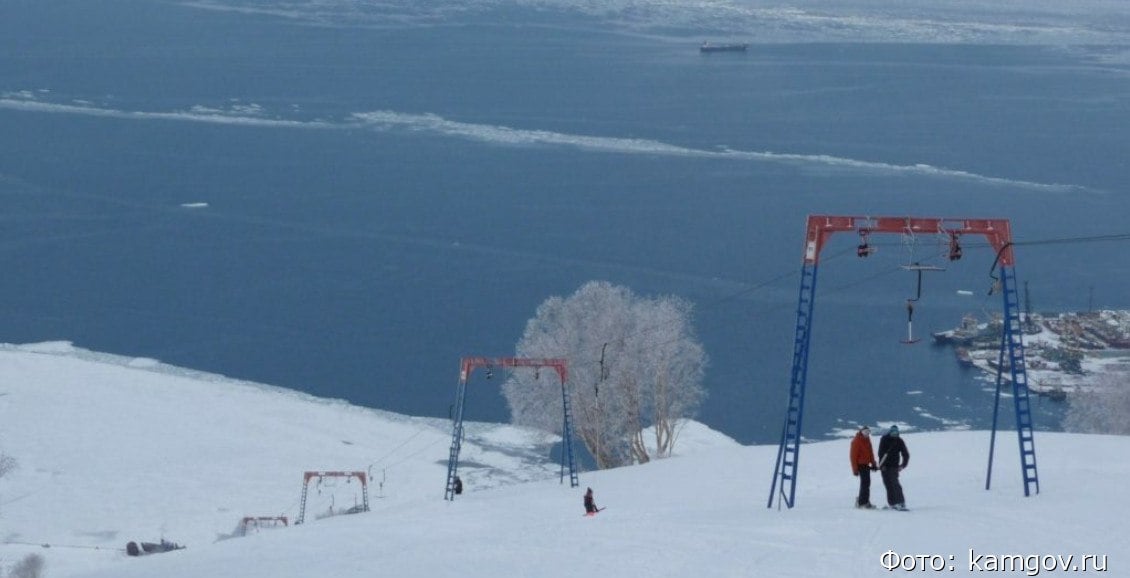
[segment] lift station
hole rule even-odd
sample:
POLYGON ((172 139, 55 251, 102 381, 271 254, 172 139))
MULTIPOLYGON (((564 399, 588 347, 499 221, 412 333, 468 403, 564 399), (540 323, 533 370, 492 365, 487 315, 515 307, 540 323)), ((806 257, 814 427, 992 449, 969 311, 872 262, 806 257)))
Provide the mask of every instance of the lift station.
MULTIPOLYGON (((999 354, 986 486, 990 486, 1004 368, 1009 368, 1025 497, 1039 491, 1030 402, 1024 353, 1023 335, 1009 221, 1005 219, 827 216, 808 216, 796 322, 788 406, 785 417, 767 507, 772 508, 775 500, 791 509, 795 502, 805 394, 817 275, 821 251, 833 233, 854 232, 861 238, 856 256, 867 257, 872 249, 867 241, 872 233, 899 234, 912 238, 917 235, 941 236, 948 244, 948 260, 955 261, 962 257, 961 238, 971 235, 984 236, 996 255, 991 271, 999 267, 999 277, 994 276, 990 293, 1001 293, 1003 301, 1003 323, 999 354)), ((904 268, 918 271, 919 293, 915 298, 907 300, 908 334, 904 343, 914 343, 912 322, 914 303, 921 294, 922 271, 938 269, 912 263, 904 268)))

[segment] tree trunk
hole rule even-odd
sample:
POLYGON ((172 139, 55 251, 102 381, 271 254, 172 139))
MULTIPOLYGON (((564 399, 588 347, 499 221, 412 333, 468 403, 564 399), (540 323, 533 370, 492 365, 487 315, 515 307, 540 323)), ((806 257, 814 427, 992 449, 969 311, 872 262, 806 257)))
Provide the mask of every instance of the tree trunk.
POLYGON ((659 458, 669 457, 671 448, 670 443, 671 439, 670 406, 668 387, 668 381, 666 373, 666 363, 658 372, 654 389, 654 413, 656 445, 656 453, 659 458))

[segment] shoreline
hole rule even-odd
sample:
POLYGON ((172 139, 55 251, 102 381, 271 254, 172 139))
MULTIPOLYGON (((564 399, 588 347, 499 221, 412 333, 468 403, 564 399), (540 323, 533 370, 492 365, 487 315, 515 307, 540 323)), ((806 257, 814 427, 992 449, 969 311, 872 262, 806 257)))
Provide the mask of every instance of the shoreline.
MULTIPOLYGON (((1113 376, 1130 374, 1130 310, 1098 310, 1085 312, 1045 313, 1022 314, 1024 353, 1029 391, 1060 401, 1069 395, 1117 386, 1117 379, 1113 376)), ((1000 365, 1000 345, 1002 325, 999 313, 987 321, 981 321, 968 313, 957 328, 932 333, 935 346, 952 346, 958 363, 982 371, 990 381, 995 381, 1000 365)), ((1006 359, 1001 376, 1006 382, 1010 380, 1006 359)))

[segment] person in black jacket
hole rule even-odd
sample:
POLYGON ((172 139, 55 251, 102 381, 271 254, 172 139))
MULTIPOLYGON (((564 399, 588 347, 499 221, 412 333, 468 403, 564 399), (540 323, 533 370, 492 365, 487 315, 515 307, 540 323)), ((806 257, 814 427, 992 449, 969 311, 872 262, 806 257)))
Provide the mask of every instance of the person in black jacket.
POLYGON ((879 465, 881 476, 886 491, 888 507, 905 511, 905 498, 898 474, 909 465, 909 452, 904 441, 899 435, 898 425, 892 425, 888 432, 881 437, 878 448, 879 465))

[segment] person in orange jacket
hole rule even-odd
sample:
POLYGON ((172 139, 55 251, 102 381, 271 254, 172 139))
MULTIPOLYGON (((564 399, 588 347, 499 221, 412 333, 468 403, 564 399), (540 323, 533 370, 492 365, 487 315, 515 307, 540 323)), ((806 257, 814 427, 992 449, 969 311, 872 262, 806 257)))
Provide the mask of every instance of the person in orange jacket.
POLYGON ((852 440, 850 448, 850 458, 853 475, 859 478, 860 484, 856 504, 857 508, 871 509, 875 508, 870 502, 870 473, 878 469, 870 436, 869 426, 863 425, 852 440))

